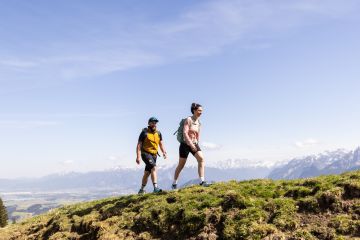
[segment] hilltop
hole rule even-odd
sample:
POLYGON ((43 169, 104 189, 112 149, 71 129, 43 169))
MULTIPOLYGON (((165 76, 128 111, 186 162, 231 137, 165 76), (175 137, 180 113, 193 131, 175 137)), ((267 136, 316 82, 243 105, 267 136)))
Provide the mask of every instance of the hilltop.
POLYGON ((266 179, 243 181, 232 181, 224 183, 217 183, 207 188, 196 186, 189 187, 176 191, 166 192, 159 194, 132 195, 112 198, 67 206, 7 227, 0 230, 0 239, 75 239, 91 240, 96 239, 295 239, 355 239, 360 237, 360 170, 342 174, 295 180, 281 180, 275 181, 266 179))

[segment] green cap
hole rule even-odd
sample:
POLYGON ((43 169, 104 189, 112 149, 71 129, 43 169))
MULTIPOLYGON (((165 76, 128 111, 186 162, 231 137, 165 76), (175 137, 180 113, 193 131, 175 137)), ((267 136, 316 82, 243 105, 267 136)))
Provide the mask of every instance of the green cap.
POLYGON ((159 122, 159 120, 155 117, 151 117, 148 122, 150 123, 151 122, 159 122))

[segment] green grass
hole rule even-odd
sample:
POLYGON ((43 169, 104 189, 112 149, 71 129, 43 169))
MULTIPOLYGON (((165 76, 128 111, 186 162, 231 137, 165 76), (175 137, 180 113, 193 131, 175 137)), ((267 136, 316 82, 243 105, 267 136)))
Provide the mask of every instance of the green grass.
POLYGON ((0 239, 112 239, 263 239, 267 237, 275 239, 357 239, 360 235, 360 171, 354 171, 339 175, 322 176, 315 178, 286 181, 274 181, 265 179, 237 182, 217 183, 207 188, 196 186, 169 192, 157 194, 133 195, 111 198, 67 206, 10 226, 0 230, 0 239))

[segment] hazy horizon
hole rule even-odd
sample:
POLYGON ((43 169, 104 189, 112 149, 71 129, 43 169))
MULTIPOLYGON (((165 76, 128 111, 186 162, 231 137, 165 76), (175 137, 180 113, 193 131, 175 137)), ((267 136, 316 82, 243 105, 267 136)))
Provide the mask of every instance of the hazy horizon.
MULTIPOLYGON (((275 162, 341 148, 352 150, 359 146, 360 127, 360 112, 356 110, 356 102, 360 102, 360 69, 357 65, 360 61, 360 32, 356 30, 360 22, 360 2, 353 0, 301 1, 270 0, 191 1, 171 2, 162 0, 133 2, 129 1, 54 1, 36 0, 31 2, 15 0, 1 3, 0 14, 0 27, 2 34, 0 41, 0 158, 2 163, 0 178, 33 177, 68 171, 83 172, 107 169, 119 166, 135 166, 135 147, 141 129, 146 126, 149 117, 156 116, 169 154, 169 160, 159 159, 159 165, 175 165, 178 160, 178 143, 173 135, 182 117, 190 116, 190 103, 197 102, 204 106, 201 141, 207 165, 228 159, 247 159, 251 161, 275 162)), ((195 164, 195 159, 189 158, 189 164, 195 164)))

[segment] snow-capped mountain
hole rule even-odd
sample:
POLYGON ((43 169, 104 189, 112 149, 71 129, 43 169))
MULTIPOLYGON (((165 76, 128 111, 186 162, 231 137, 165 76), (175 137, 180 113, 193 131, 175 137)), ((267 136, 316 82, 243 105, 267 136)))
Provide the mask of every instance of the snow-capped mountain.
POLYGON ((251 168, 266 167, 271 168, 274 163, 270 163, 262 161, 253 161, 246 159, 226 159, 228 160, 220 161, 216 162, 215 164, 211 164, 210 166, 216 168, 225 170, 228 169, 236 169, 251 168))
MULTIPOLYGON (((143 167, 130 168, 122 167, 117 167, 102 171, 96 171, 84 173, 69 172, 69 173, 54 174, 39 178, 19 179, 0 179, 0 192, 17 191, 61 191, 78 189, 85 190, 109 190, 114 189, 118 191, 123 191, 127 192, 131 191, 135 192, 141 184, 141 179, 144 171, 143 167)), ((230 168, 228 164, 228 168, 224 169, 217 167, 206 166, 206 179, 210 181, 216 181, 241 180, 259 178, 265 178, 270 172, 272 168, 262 167, 246 167, 241 164, 241 168, 234 167, 230 168)), ((175 166, 160 166, 158 169, 158 180, 159 186, 166 189, 170 188, 174 176, 175 166)), ((194 166, 184 167, 179 180, 180 185, 192 179, 198 179, 197 168, 194 166)), ((148 186, 151 187, 150 180, 148 186)))
POLYGON ((315 155, 312 155, 300 158, 296 158, 290 161, 286 164, 275 169, 269 174, 269 178, 276 179, 290 179, 310 177, 316 176, 324 174, 336 174, 351 170, 360 169, 360 147, 352 151, 347 151, 343 149, 339 149, 335 151, 327 151, 323 153, 315 155))
MULTIPOLYGON (((244 159, 230 159, 206 166, 206 180, 211 181, 245 180, 259 178, 288 179, 309 177, 324 174, 332 174, 339 173, 350 170, 360 169, 360 147, 353 151, 340 150, 325 152, 321 154, 298 158, 293 159, 287 162, 274 162, 252 161, 244 159)), ((19 191, 56 191, 80 189, 92 190, 112 190, 128 192, 136 192, 140 185, 143 172, 143 165, 135 167, 116 167, 102 171, 96 171, 84 173, 73 172, 54 174, 38 178, 16 179, 0 179, 0 192, 19 191)), ((161 187, 165 189, 169 188, 173 179, 174 171, 176 166, 163 165, 158 168, 158 182, 161 187)), ((196 166, 187 166, 181 173, 179 185, 185 184, 187 181, 198 178, 196 166)), ((148 186, 151 187, 150 180, 148 186)))

